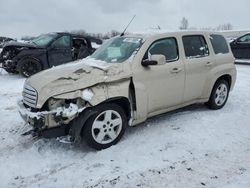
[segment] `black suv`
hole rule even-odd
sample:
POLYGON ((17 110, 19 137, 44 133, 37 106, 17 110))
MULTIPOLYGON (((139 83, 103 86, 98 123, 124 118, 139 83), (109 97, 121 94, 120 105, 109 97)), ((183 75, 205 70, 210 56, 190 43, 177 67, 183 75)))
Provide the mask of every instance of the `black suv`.
POLYGON ((230 43, 231 48, 234 55, 236 59, 250 59, 250 33, 247 34, 238 38, 230 43))
POLYGON ((102 44, 102 41, 98 39, 92 37, 72 34, 68 33, 50 33, 48 34, 42 35, 28 42, 10 42, 5 45, 1 53, 0 58, 0 62, 5 70, 10 73, 19 73, 26 77, 28 77, 40 71, 59 65, 79 59, 84 58, 92 54, 96 50, 93 48, 91 43, 102 44))

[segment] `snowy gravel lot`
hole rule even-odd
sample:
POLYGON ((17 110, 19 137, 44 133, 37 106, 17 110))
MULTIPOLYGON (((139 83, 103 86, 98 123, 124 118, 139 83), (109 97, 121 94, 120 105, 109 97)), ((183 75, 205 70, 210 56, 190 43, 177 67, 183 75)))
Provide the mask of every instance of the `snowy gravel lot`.
POLYGON ((29 136, 24 137, 20 136, 23 126, 23 122, 19 116, 16 106, 16 100, 20 97, 23 84, 25 79, 15 75, 10 75, 0 69, 0 144, 0 188, 13 187, 88 187, 153 187, 157 188, 161 187, 194 188, 198 187, 225 188, 250 188, 250 66, 242 65, 237 65, 238 77, 235 89, 230 95, 227 105, 222 110, 216 111, 208 110, 204 105, 195 105, 151 119, 140 126, 128 129, 124 137, 117 145, 105 150, 97 152, 82 145, 73 145, 60 143, 53 139, 49 140, 43 139, 32 141, 29 136))

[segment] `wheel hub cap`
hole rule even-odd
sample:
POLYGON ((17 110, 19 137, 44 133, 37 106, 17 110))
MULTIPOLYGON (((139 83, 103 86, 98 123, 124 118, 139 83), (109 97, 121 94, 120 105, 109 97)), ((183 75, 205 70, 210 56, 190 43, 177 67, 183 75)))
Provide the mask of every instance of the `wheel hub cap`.
POLYGON ((228 90, 225 84, 221 84, 221 86, 220 84, 216 91, 215 100, 216 105, 221 106, 224 104, 227 98, 228 92, 228 90))
POLYGON ((122 119, 120 115, 120 114, 115 111, 111 110, 107 110, 98 115, 94 121, 92 127, 92 136, 97 143, 102 144, 106 144, 110 143, 116 139, 119 135, 121 131, 122 127, 122 119))

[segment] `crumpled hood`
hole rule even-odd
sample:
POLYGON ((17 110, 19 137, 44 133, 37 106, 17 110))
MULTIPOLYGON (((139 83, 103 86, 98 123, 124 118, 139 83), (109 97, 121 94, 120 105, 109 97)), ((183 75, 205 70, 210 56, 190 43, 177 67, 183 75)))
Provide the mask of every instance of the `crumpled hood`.
POLYGON ((33 43, 29 42, 21 42, 15 41, 11 41, 7 43, 3 46, 5 47, 3 48, 11 46, 20 47, 36 48, 38 48, 38 46, 33 43))
POLYGON ((78 90, 82 90, 86 88, 90 87, 99 83, 110 82, 122 79, 131 77, 132 74, 130 68, 129 63, 113 64, 100 61, 89 58, 85 59, 63 65, 59 66, 46 70, 34 75, 26 80, 25 84, 27 84, 32 87, 37 91, 38 95, 38 99, 37 108, 41 108, 47 99, 53 96, 62 94, 78 90))

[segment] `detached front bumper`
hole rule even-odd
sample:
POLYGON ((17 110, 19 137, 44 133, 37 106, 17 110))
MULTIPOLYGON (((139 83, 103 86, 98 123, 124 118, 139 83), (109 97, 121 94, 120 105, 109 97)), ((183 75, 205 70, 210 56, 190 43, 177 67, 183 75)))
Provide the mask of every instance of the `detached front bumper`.
POLYGON ((32 112, 27 108, 24 106, 22 101, 18 101, 18 103, 19 113, 24 121, 32 127, 33 127, 33 131, 27 131, 33 134, 35 133, 36 136, 41 136, 45 138, 55 138, 68 135, 69 130, 69 126, 67 125, 63 125, 55 127, 50 128, 46 127, 46 123, 45 122, 46 118, 46 114, 48 117, 48 112, 37 112, 39 113, 32 112))
POLYGON ((79 113, 83 112, 85 108, 79 108, 74 104, 70 104, 67 108, 65 107, 60 107, 54 110, 50 111, 48 111, 32 112, 30 108, 26 108, 23 103, 22 101, 18 101, 18 109, 19 113, 24 121, 28 124, 33 127, 34 131, 38 133, 40 135, 46 138, 53 138, 63 136, 69 134, 69 129, 71 128, 71 124, 70 122, 77 117, 79 113))
POLYGON ((40 129, 41 131, 45 125, 45 114, 44 114, 41 112, 31 112, 31 110, 30 109, 25 107, 22 101, 20 101, 22 100, 18 101, 17 106, 18 104, 18 110, 20 115, 24 121, 36 129, 40 129))

